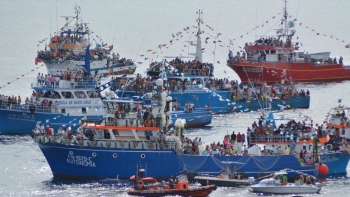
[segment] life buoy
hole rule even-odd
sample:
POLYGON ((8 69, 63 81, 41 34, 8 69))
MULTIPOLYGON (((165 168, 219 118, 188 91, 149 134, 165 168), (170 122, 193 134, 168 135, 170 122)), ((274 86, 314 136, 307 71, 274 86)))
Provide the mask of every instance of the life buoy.
POLYGON ((281 58, 285 61, 288 59, 286 58, 288 57, 284 56, 281 58))
POLYGON ((140 179, 137 183, 137 188, 140 190, 142 190, 144 186, 144 182, 141 180, 140 179))
POLYGON ((148 119, 146 120, 145 121, 145 125, 146 127, 150 127, 151 123, 152 122, 148 119))
POLYGON ((116 111, 115 114, 115 118, 119 118, 120 114, 119 111, 116 111))

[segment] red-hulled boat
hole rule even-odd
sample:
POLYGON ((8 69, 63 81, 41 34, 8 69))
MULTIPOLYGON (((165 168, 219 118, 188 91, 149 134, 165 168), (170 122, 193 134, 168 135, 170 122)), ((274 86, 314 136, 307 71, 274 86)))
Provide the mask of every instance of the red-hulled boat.
POLYGON ((246 43, 245 45, 243 54, 237 53, 237 56, 233 56, 231 51, 229 55, 228 66, 235 71, 243 82, 248 82, 248 79, 257 79, 269 83, 273 83, 285 80, 292 80, 296 82, 337 81, 350 79, 350 66, 344 66, 342 63, 342 59, 341 55, 338 62, 336 58, 332 59, 330 56, 330 52, 323 52, 311 54, 298 51, 299 47, 299 42, 292 42, 295 34, 295 20, 288 21, 288 14, 286 8, 286 0, 285 2, 284 11, 280 29, 277 29, 276 36, 273 37, 261 38, 252 43, 246 43))
MULTIPOLYGON (((138 178, 135 182, 135 188, 128 191, 128 195, 139 196, 164 196, 171 195, 190 196, 197 197, 208 196, 212 191, 216 189, 216 185, 198 186, 189 186, 188 181, 186 175, 181 175, 177 177, 177 180, 175 184, 170 183, 167 185, 157 182, 154 178, 150 177, 142 178, 138 178)), ((134 175, 133 177, 132 179, 134 179, 134 175)))

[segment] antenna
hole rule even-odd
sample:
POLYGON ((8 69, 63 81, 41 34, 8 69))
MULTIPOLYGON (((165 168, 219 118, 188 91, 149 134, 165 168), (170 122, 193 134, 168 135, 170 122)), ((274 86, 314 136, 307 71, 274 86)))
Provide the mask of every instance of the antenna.
POLYGON ((76 20, 76 24, 80 23, 78 21, 79 17, 80 12, 81 14, 81 10, 80 6, 75 6, 76 20))

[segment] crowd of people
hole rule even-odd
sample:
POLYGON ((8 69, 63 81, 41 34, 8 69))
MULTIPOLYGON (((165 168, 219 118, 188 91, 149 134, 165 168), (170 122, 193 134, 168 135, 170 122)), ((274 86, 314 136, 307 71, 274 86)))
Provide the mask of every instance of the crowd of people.
MULTIPOLYGON (((165 66, 164 67, 167 75, 177 75, 181 73, 185 76, 195 76, 193 75, 202 76, 213 76, 214 72, 214 67, 212 63, 202 63, 198 61, 194 60, 189 61, 185 61, 177 57, 177 58, 170 61, 168 62, 165 58, 165 60, 164 64, 169 64, 165 66)), ((153 72, 160 72, 163 70, 163 62, 152 62, 149 67, 148 71, 153 72)))

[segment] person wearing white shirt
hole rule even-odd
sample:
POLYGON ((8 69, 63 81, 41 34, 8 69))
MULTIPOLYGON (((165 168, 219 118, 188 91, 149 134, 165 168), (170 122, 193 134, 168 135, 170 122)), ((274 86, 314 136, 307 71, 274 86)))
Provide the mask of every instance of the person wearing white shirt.
POLYGON ((40 126, 41 133, 45 133, 45 125, 43 123, 41 127, 40 126))
POLYGON ((37 135, 41 134, 40 133, 39 129, 37 128, 34 129, 34 134, 37 135))

